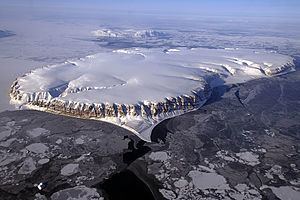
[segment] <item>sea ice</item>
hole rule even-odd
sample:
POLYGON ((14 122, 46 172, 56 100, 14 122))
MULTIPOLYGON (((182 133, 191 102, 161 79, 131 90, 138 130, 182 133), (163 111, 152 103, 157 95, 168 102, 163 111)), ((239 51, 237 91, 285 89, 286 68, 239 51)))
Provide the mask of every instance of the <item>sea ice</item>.
POLYGON ((240 152, 242 153, 237 153, 236 156, 240 158, 240 162, 243 163, 253 166, 254 166, 260 163, 259 159, 259 155, 255 154, 252 152, 240 152))
POLYGON ((155 161, 159 161, 163 162, 168 160, 169 158, 170 160, 170 156, 166 153, 168 152, 164 152, 161 151, 157 152, 152 152, 149 156, 149 158, 155 161))
POLYGON ((85 186, 81 185, 83 186, 77 186, 72 188, 68 188, 63 190, 61 190, 55 193, 51 196, 51 200, 70 200, 74 199, 89 200, 104 200, 104 198, 100 196, 96 189, 94 188, 89 188, 85 186))
POLYGON ((35 128, 31 130, 26 131, 28 132, 27 133, 30 137, 34 138, 39 136, 41 135, 45 135, 50 133, 50 131, 46 129, 42 128, 35 128))
POLYGON ((279 199, 284 200, 299 200, 300 195, 300 191, 294 188, 295 187, 287 186, 276 187, 270 186, 262 186, 261 189, 268 188, 270 188, 272 191, 279 199))
POLYGON ((40 159, 38 162, 38 164, 42 165, 48 163, 50 160, 47 158, 43 158, 45 159, 40 159))
POLYGON ((190 171, 188 175, 192 178, 192 181, 195 187, 199 189, 216 189, 220 190, 225 189, 229 189, 229 187, 227 183, 225 178, 223 176, 219 175, 216 173, 210 173, 202 172, 195 170, 194 171, 190 171))
POLYGON ((31 152, 38 154, 43 154, 50 148, 45 145, 46 144, 40 143, 34 143, 29 145, 25 148, 31 152))
POLYGON ((79 170, 79 164, 74 164, 70 163, 72 164, 68 164, 61 169, 61 175, 66 176, 70 176, 77 173, 79 170))
POLYGON ((29 174, 35 170, 36 168, 35 162, 32 157, 29 157, 25 159, 21 167, 18 172, 18 174, 29 174))

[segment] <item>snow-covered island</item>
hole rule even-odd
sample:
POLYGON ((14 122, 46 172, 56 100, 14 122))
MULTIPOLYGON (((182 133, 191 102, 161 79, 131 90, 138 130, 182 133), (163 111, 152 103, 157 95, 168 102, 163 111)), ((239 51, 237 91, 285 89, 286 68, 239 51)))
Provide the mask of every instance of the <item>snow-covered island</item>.
POLYGON ((88 118, 106 121, 127 128, 144 140, 150 141, 151 131, 158 123, 165 119, 198 109, 209 99, 213 87, 225 84, 241 83, 250 80, 289 72, 295 70, 294 61, 292 57, 268 51, 248 49, 209 49, 201 48, 191 49, 185 48, 171 49, 151 48, 153 49, 131 48, 105 52, 66 62, 61 64, 40 68, 32 71, 17 79, 11 87, 11 102, 19 106, 83 118, 88 118))

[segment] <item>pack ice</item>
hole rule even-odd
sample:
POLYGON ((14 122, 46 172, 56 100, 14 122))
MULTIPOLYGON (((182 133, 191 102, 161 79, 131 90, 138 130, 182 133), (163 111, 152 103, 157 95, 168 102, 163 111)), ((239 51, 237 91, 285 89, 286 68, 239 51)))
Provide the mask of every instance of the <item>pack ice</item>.
POLYGON ((288 72, 294 70, 294 62, 292 57, 262 50, 232 49, 207 49, 203 48, 189 49, 185 48, 173 49, 123 49, 100 53, 76 60, 69 61, 64 63, 45 67, 34 70, 16 79, 11 88, 10 94, 12 103, 34 109, 40 109, 50 112, 84 118, 101 120, 116 124, 130 130, 144 140, 151 141, 151 130, 162 120, 197 109, 203 105, 210 96, 212 88, 220 85, 244 82, 249 80, 288 72))

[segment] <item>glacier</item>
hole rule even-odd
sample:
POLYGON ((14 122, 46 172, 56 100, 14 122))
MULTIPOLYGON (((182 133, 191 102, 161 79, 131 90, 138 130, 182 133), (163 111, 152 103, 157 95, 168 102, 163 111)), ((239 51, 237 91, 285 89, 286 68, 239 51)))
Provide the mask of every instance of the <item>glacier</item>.
MULTIPOLYGON (((163 48, 129 48, 114 50, 110 50, 78 59, 70 60, 64 63, 44 67, 33 70, 15 80, 11 87, 10 95, 12 104, 23 107, 77 117, 106 121, 128 129, 145 141, 151 141, 151 131, 158 123, 165 119, 198 109, 209 99, 213 88, 221 85, 241 83, 249 80, 291 72, 295 70, 294 60, 291 56, 283 55, 273 51, 234 48, 218 49, 196 48, 186 48, 182 47, 169 49, 163 48)), ((99 33, 113 37, 119 34, 108 31, 99 33)), ((143 32, 142 35, 155 34, 150 32, 143 32)), ((143 37, 139 31, 139 37, 143 37)))
POLYGON ((99 38, 127 38, 125 39, 132 38, 139 38, 143 39, 148 38, 157 38, 155 39, 162 38, 166 38, 170 35, 168 33, 161 31, 149 29, 143 30, 126 29, 126 30, 117 30, 105 28, 103 28, 91 32, 92 35, 99 38))

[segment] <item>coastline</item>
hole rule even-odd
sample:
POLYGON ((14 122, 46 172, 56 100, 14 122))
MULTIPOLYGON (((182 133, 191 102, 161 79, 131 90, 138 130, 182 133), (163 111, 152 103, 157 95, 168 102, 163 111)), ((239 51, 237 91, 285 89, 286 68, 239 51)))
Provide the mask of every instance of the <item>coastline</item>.
MULTIPOLYGON (((9 153, 0 151, 5 156, 0 165, 9 169, 11 174, 1 172, 0 197, 15 199, 30 199, 37 193, 49 197, 55 192, 60 192, 63 196, 63 190, 82 184, 89 188, 95 188, 101 196, 109 197, 110 193, 100 186, 115 175, 122 179, 124 170, 129 170, 149 188, 157 194, 156 199, 173 199, 173 195, 187 198, 200 197, 222 198, 222 195, 237 195, 241 193, 237 188, 243 185, 251 194, 247 192, 243 194, 253 198, 262 198, 271 199, 275 198, 277 190, 298 188, 295 181, 300 178, 297 172, 299 165, 299 144, 300 136, 298 132, 300 118, 298 102, 300 92, 298 86, 300 82, 300 71, 296 72, 276 77, 254 80, 234 86, 222 96, 195 111, 170 119, 158 125, 162 128, 153 130, 160 132, 152 134, 159 135, 165 129, 164 138, 159 139, 160 143, 144 143, 134 135, 122 128, 103 122, 73 118, 36 111, 26 110, 1 113, 1 127, 6 127, 13 134, 2 139, 0 144, 2 149, 12 149, 9 153), (216 187, 214 182, 209 185, 197 185, 193 180, 193 176, 213 176, 225 185, 216 187), (20 152, 35 143, 42 143, 48 147, 47 151, 38 153, 30 152, 23 157, 20 152), (35 168, 23 175, 18 174, 23 163, 31 157, 35 162, 35 168), (68 176, 61 175, 60 170, 68 164, 77 164, 81 172, 75 171, 68 176), (40 190, 33 183, 48 182, 44 189, 40 190), (40 158, 50 160, 45 164, 37 164, 40 158), (273 174, 273 166, 277 166, 278 176, 273 174), (7 180, 11 180, 11 184, 3 183, 7 180), (57 142, 58 138, 62 139, 62 143, 57 142), (11 160, 12 156, 17 156, 15 160, 11 160), (102 169, 101 174, 95 169, 102 169), (235 95, 239 90, 239 98, 235 95), (182 186, 186 181, 190 184, 182 186)), ((139 195, 137 191, 127 187, 126 193, 120 195, 139 195)), ((113 187, 113 193, 119 193, 119 187, 113 187)), ((117 186, 117 182, 111 182, 117 186)), ((126 188, 126 184, 121 186, 126 188)))
MULTIPOLYGON (((61 66, 56 65, 43 68, 30 72, 19 78, 12 84, 10 94, 12 104, 19 105, 28 109, 40 110, 46 112, 86 119, 98 120, 108 122, 122 127, 132 132, 145 141, 151 142, 151 133, 154 127, 162 121, 180 115, 197 110, 205 104, 211 97, 211 91, 216 87, 225 87, 242 83, 253 79, 278 76, 295 71, 294 58, 285 56, 284 57, 289 62, 273 67, 272 64, 264 63, 264 67, 271 66, 266 69, 250 61, 245 60, 241 60, 234 58, 232 62, 242 66, 249 70, 258 70, 262 74, 248 77, 244 74, 241 78, 234 81, 234 77, 229 77, 227 81, 218 74, 205 75, 207 78, 202 77, 198 87, 184 94, 177 96, 166 97, 157 101, 151 101, 145 100, 132 104, 108 102, 104 103, 94 102, 92 103, 88 100, 85 102, 64 99, 64 95, 69 85, 64 84, 48 91, 32 92, 26 92, 22 86, 23 78, 28 77, 43 70, 49 71, 61 66), (59 93, 57 97, 53 96, 53 90, 59 93)), ((77 67, 80 65, 75 61, 68 61, 63 66, 67 68, 77 67)), ((225 65, 220 65, 226 72, 233 75, 237 70, 225 65)), ((87 88, 78 88, 75 90, 83 91, 94 90, 88 86, 87 88)), ((91 59, 96 56, 87 56, 86 59, 91 59)), ((80 60, 84 63, 85 59, 80 60)), ((201 51, 207 51, 202 49, 201 51)))

